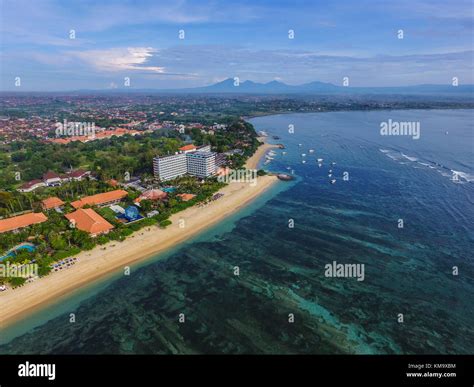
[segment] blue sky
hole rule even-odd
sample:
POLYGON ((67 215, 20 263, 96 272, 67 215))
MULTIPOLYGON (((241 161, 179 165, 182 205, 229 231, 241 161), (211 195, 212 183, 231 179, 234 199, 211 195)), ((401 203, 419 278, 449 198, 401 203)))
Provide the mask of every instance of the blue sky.
POLYGON ((124 78, 128 77, 133 88, 174 88, 203 86, 234 76, 259 82, 278 80, 291 84, 299 84, 316 80, 340 85, 344 77, 349 77, 350 86, 389 86, 431 83, 450 84, 453 77, 458 77, 460 84, 473 83, 473 3, 469 0, 440 1, 436 0, 270 1, 254 1, 68 0, 0 0, 1 24, 1 47, 0 90, 36 90, 40 91, 119 88, 124 87, 124 78), (15 77, 21 77, 21 87, 15 87, 15 77), (289 39, 288 30, 294 30, 294 39, 289 39), (398 30, 403 30, 403 40, 397 37, 398 30), (70 30, 75 30, 75 39, 70 39, 70 30), (184 39, 179 38, 179 30, 184 30, 184 39))

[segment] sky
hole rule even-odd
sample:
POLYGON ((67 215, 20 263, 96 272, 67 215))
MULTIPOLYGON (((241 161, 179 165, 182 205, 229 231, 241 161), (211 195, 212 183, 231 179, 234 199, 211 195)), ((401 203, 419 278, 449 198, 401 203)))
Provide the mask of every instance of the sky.
POLYGON ((90 0, 0 0, 0 91, 60 91, 90 89, 138 88, 163 89, 205 86, 231 77, 258 82, 280 81, 294 85, 315 81, 329 82, 340 86, 347 76, 350 86, 394 86, 424 84, 451 84, 454 76, 463 84, 474 84, 473 59, 474 3, 470 0, 338 0, 288 1, 272 0, 234 1, 90 0))

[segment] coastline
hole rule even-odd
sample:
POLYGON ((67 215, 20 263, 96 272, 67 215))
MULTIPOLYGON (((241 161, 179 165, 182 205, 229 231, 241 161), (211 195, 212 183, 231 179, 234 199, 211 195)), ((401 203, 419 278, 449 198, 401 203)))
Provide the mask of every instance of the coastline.
MULTIPOLYGON (((258 177, 257 184, 253 186, 247 183, 232 183, 220 190, 225 195, 203 207, 194 206, 171 216, 172 224, 165 229, 161 229, 156 226, 145 228, 134 233, 122 242, 112 241, 102 246, 98 246, 89 251, 84 251, 77 255, 78 261, 74 266, 62 272, 55 272, 17 289, 11 289, 0 294, 0 302, 2 309, 0 316, 0 328, 4 328, 74 291, 126 266, 145 260, 157 254, 165 251, 204 231, 247 205, 274 185, 279 180, 274 176, 267 175, 258 177), (184 227, 178 227, 184 223, 184 227)), ((246 167, 250 169, 256 169, 259 161, 268 150, 277 146, 264 143, 257 150, 254 155, 247 160, 246 167)))

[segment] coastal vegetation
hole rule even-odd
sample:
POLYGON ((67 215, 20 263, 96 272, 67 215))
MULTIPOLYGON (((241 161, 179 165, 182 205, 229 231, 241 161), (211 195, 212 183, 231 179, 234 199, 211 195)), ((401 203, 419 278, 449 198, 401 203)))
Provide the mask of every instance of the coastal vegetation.
MULTIPOLYGON (((86 232, 73 227, 64 215, 75 210, 71 203, 83 197, 114 190, 120 185, 129 194, 117 204, 123 208, 137 205, 136 199, 142 194, 136 187, 125 185, 131 177, 137 176, 148 189, 159 189, 163 184, 153 178, 153 156, 173 154, 190 139, 196 145, 210 144, 218 152, 227 152, 237 148, 240 152, 229 156, 228 164, 233 167, 241 167, 247 158, 253 154, 259 145, 253 126, 237 118, 228 121, 227 130, 205 135, 195 127, 184 133, 173 131, 147 133, 139 136, 126 136, 88 142, 73 142, 66 145, 39 141, 35 139, 1 145, 0 162, 0 218, 31 212, 44 212, 48 219, 44 222, 11 232, 2 232, 0 240, 0 257, 26 241, 35 247, 33 251, 19 250, 3 258, 2 263, 10 262, 18 265, 33 263, 38 264, 38 275, 43 276, 50 272, 54 263, 76 255, 80 252, 114 241, 120 242, 138 230, 151 227, 166 228, 171 224, 170 216, 194 205, 208 202, 218 190, 226 185, 215 178, 200 179, 190 176, 183 176, 166 182, 166 186, 173 187, 164 200, 140 200, 138 209, 142 214, 153 214, 131 223, 121 222, 114 211, 108 207, 88 206, 83 208, 91 208, 114 227, 109 232, 95 237, 86 232), (41 178, 48 170, 60 174, 80 168, 91 172, 90 176, 79 181, 66 182, 58 186, 41 187, 31 192, 19 192, 18 188, 26 181, 41 178), (60 211, 53 209, 46 211, 41 206, 42 200, 55 196, 64 202, 60 211), (192 198, 186 201, 181 199, 180 194, 192 194, 192 198)), ((26 279, 17 277, 0 278, 0 284, 7 283, 14 287, 23 284, 26 279)))

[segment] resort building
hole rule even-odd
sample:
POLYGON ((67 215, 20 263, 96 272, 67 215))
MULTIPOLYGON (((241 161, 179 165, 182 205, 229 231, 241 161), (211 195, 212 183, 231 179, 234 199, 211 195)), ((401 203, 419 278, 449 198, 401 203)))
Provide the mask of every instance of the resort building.
POLYGON ((197 148, 193 145, 188 145, 181 148, 182 152, 174 155, 162 157, 155 157, 153 160, 154 175, 162 181, 170 180, 188 173, 188 174, 200 177, 207 177, 213 175, 216 170, 216 154, 210 151, 211 147, 207 145, 197 148))
POLYGON ((62 200, 57 197, 49 197, 49 198, 42 200, 42 207, 44 210, 48 210, 62 207, 65 204, 62 200))
POLYGON ((89 176, 90 176, 90 171, 87 171, 80 169, 76 170, 74 170, 67 173, 66 176, 69 181, 81 181, 85 178, 89 176))
POLYGON ((162 157, 157 157, 153 159, 153 163, 154 175, 162 181, 170 180, 187 173, 187 154, 181 153, 170 156, 162 157))
POLYGON ((116 190, 107 192, 90 196, 88 196, 73 202, 71 204, 75 209, 81 208, 87 205, 93 206, 95 205, 99 206, 103 206, 115 204, 119 202, 128 195, 128 192, 124 190, 116 190))
POLYGON ((114 228, 111 224, 93 210, 94 209, 79 209, 72 213, 64 215, 76 228, 89 233, 93 237, 98 235, 107 233, 114 228))
POLYGON ((60 175, 52 171, 48 171, 48 172, 44 174, 42 180, 33 180, 22 185, 18 190, 20 192, 31 192, 41 187, 54 186, 59 186, 65 182, 76 181, 80 181, 87 177, 91 177, 91 172, 80 169, 76 170, 72 170, 64 174, 60 175))
POLYGON ((43 175, 43 179, 44 183, 48 186, 60 186, 62 182, 62 179, 60 175, 52 171, 48 171, 43 175))
POLYGON ((177 197, 181 198, 182 201, 186 202, 193 199, 193 198, 197 196, 195 194, 183 193, 182 194, 178 194, 177 197))
POLYGON ((9 218, 0 220, 0 233, 8 232, 13 231, 30 226, 34 224, 45 222, 48 218, 42 213, 29 213, 9 218))
POLYGON ((187 154, 187 172, 192 175, 203 178, 205 178, 215 174, 216 170, 215 157, 216 154, 213 152, 205 152, 200 151, 187 154))
POLYGON ((27 192, 31 192, 41 187, 45 187, 47 185, 42 181, 37 179, 28 182, 22 185, 18 190, 20 192, 26 193, 27 192))
POLYGON ((180 148, 179 147, 180 152, 184 153, 193 152, 197 150, 196 146, 191 144, 187 145, 186 145, 180 148))
POLYGON ((162 191, 158 189, 153 189, 143 192, 135 201, 135 203, 139 203, 143 200, 150 200, 152 201, 163 200, 167 199, 168 195, 167 193, 162 191))

